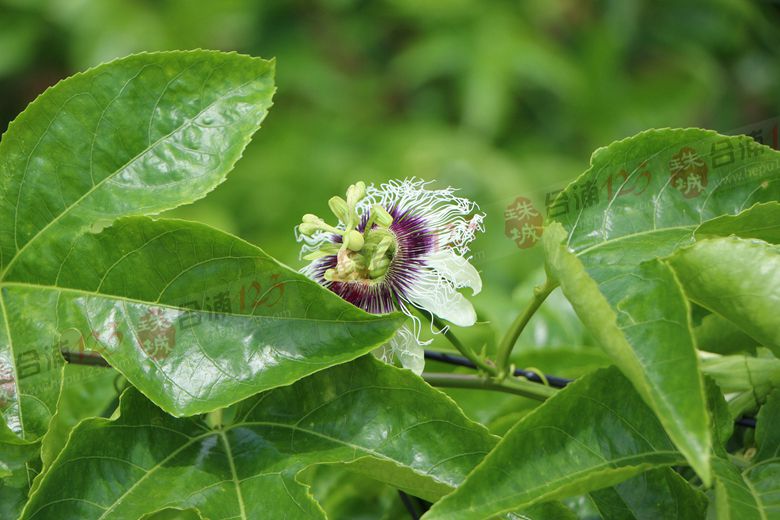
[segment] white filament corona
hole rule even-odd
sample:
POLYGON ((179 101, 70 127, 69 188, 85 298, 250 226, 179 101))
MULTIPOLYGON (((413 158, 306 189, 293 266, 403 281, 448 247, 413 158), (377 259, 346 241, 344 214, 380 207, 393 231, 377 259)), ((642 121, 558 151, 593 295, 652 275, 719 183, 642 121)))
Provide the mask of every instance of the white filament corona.
MULTIPOLYGON (((476 295, 481 289, 481 278, 470 262, 469 247, 477 232, 483 231, 484 214, 476 213, 478 206, 473 202, 455 195, 454 188, 428 189, 429 183, 414 178, 401 181, 393 180, 376 187, 372 185, 365 189, 365 195, 354 206, 358 221, 357 230, 366 234, 365 225, 371 221, 371 210, 379 206, 392 216, 392 224, 386 229, 396 241, 392 256, 388 253, 388 267, 376 278, 361 274, 360 267, 370 262, 359 250, 348 255, 332 253, 341 240, 340 235, 323 228, 307 235, 296 231, 296 237, 302 244, 301 256, 326 251, 301 271, 365 311, 377 313, 399 309, 412 319, 412 331, 404 328, 383 349, 383 359, 392 353, 405 366, 420 374, 423 366, 423 345, 429 343, 420 340, 421 324, 410 308, 415 307, 458 326, 470 326, 476 322, 476 314, 472 305, 458 289, 469 288, 476 295), (326 279, 326 271, 353 274, 349 280, 326 279), (350 271, 343 264, 348 263, 347 267, 359 266, 350 271)), ((341 221, 333 228, 341 233, 347 231, 347 223, 341 221)))

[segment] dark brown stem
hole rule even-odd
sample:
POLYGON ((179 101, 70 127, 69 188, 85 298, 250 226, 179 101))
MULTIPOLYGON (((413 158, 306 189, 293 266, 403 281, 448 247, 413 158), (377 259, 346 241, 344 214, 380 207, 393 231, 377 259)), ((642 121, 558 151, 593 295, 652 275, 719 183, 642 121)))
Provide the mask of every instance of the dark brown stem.
POLYGON ((61 350, 61 353, 66 362, 73 364, 81 365, 94 366, 109 367, 111 366, 99 353, 88 351, 78 352, 74 352, 66 350, 61 350))

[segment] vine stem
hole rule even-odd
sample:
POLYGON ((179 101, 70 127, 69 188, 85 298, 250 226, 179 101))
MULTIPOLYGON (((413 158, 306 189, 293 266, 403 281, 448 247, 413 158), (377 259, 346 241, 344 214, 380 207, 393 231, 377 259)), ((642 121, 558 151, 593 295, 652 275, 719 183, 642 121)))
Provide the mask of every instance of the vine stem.
POLYGON ((545 283, 534 288, 533 297, 526 308, 514 321, 498 346, 497 355, 497 370, 500 377, 507 377, 509 370, 509 360, 511 353, 518 338, 525 328, 532 317, 551 292, 558 286, 558 282, 553 282, 548 278, 545 283))
POLYGON ((507 378, 500 382, 474 375, 466 374, 442 373, 429 373, 425 372, 421 375, 429 384, 436 387, 477 389, 498 391, 509 393, 543 401, 556 394, 557 390, 548 386, 512 377, 507 378))
POLYGON ((97 352, 85 351, 75 353, 67 350, 60 350, 61 353, 66 362, 71 364, 91 366, 106 367, 108 368, 112 366, 97 352))
POLYGON ((499 372, 493 365, 487 363, 470 348, 463 344, 451 330, 451 328, 434 315, 432 315, 421 309, 421 314, 440 330, 445 337, 459 352, 477 367, 492 376, 497 376, 499 372))

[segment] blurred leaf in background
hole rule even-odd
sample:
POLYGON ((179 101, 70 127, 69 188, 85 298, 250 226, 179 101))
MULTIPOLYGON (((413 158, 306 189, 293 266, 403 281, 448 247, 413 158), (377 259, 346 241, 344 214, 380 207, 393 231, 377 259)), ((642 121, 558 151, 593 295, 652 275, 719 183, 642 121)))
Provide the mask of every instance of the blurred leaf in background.
MULTIPOLYGON (((206 199, 172 212, 173 216, 204 222, 245 238, 295 268, 302 266, 292 231, 304 212, 327 213, 327 199, 358 179, 373 182, 414 176, 458 187, 487 213, 486 233, 473 244, 474 263, 482 272, 485 289, 476 300, 488 349, 494 348, 489 336, 505 328, 540 280, 541 247, 519 248, 509 234, 504 212, 519 196, 529 199, 542 214, 547 197, 587 168, 590 151, 649 127, 702 126, 727 131, 776 116, 780 107, 779 3, 738 0, 651 2, 647 0, 484 2, 473 0, 415 2, 411 0, 316 0, 281 2, 230 0, 220 2, 100 0, 0 0, 0 130, 42 90, 75 71, 134 52, 201 47, 277 58, 277 92, 274 113, 227 181, 206 199)), ((561 305, 547 305, 516 353, 519 364, 530 349, 576 348, 593 343, 580 330, 571 329, 571 310, 561 297, 561 305)), ((586 366, 602 363, 582 358, 586 366)))

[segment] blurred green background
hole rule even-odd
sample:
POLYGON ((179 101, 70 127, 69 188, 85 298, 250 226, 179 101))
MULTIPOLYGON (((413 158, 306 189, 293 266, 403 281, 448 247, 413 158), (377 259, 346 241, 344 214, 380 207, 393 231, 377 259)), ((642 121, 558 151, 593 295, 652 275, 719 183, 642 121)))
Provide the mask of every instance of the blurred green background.
POLYGON ((38 93, 69 74, 133 52, 200 47, 235 51, 277 59, 277 96, 266 122, 227 181, 204 200, 172 212, 176 216, 205 222, 250 240, 291 266, 300 268, 292 230, 303 213, 328 214, 326 200, 359 178, 371 182, 415 176, 458 187, 487 213, 486 232, 474 245, 475 263, 483 273, 486 289, 476 300, 483 316, 502 330, 528 295, 528 277, 540 278, 541 248, 520 249, 504 233, 504 209, 519 196, 528 197, 543 211, 545 193, 562 187, 587 168, 590 153, 598 147, 650 127, 702 126, 725 132, 776 116, 780 106, 780 3, 736 0, 680 1, 559 1, 395 0, 377 1, 331 0, 272 2, 233 0, 214 2, 186 0, 0 0, 0 126, 2 130, 38 93))
POLYGON ((487 212, 486 233, 474 246, 475 262, 484 275, 486 290, 476 299, 481 311, 500 327, 517 312, 512 300, 528 298, 515 290, 528 276, 539 277, 540 248, 520 249, 504 233, 504 210, 517 196, 526 196, 543 209, 545 192, 562 187, 585 169, 593 149, 650 127, 701 126, 726 131, 775 116, 780 104, 780 4, 748 1, 533 0, 521 2, 464 0, 394 1, 316 0, 304 1, 0 0, 0 129, 46 87, 76 71, 137 51, 197 48, 229 50, 277 59, 278 93, 268 119, 227 181, 205 199, 172 213, 177 216, 205 222, 248 239, 291 266, 300 267, 292 230, 304 212, 327 214, 327 199, 358 179, 374 181, 415 176, 458 187, 487 212))
MULTIPOLYGON (((505 329, 542 277, 540 248, 519 249, 504 231, 504 210, 518 197, 530 198, 542 212, 546 193, 561 188, 587 168, 592 150, 651 127, 703 126, 727 133, 780 114, 780 3, 770 1, 724 0, 561 0, 495 1, 463 0, 310 1, 84 0, 0 0, 0 131, 41 91, 74 72, 135 52, 171 49, 210 48, 276 58, 278 91, 270 115, 228 180, 202 201, 171 212, 174 216, 205 222, 249 240, 294 268, 301 267, 292 231, 303 213, 328 214, 327 199, 358 179, 373 182, 414 176, 459 188, 487 213, 486 232, 473 246, 474 262, 483 274, 485 289, 475 300, 484 323, 460 333, 472 345, 494 344, 496 333, 505 329)), ((572 378, 607 361, 590 343, 565 300, 556 292, 534 319, 514 358, 517 363, 572 378)), ((333 468, 317 467, 312 491, 335 518, 406 518, 395 490, 333 468)), ((450 393, 468 414, 500 434, 535 404, 504 394, 454 390, 450 393)))

